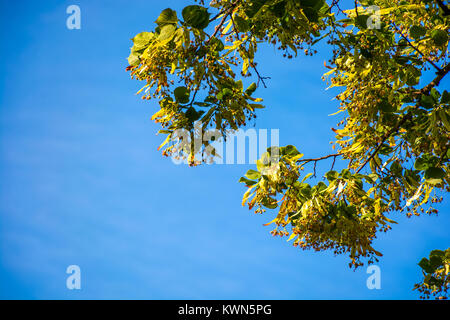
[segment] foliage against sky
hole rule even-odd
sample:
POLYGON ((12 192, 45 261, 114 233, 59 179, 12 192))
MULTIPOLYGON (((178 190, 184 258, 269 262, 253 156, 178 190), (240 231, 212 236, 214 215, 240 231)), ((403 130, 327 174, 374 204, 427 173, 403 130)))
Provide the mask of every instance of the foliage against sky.
MULTIPOLYGON (((144 99, 157 98, 161 108, 151 118, 162 125, 160 133, 168 135, 162 146, 164 155, 186 157, 191 165, 197 165, 195 154, 202 151, 212 158, 216 153, 208 140, 198 150, 193 143, 199 122, 203 131, 211 127, 224 136, 244 126, 256 116, 258 109, 268 107, 255 94, 258 88, 266 86, 267 78, 259 72, 257 60, 258 45, 270 43, 288 60, 300 54, 314 55, 316 43, 327 42, 332 48, 332 54, 324 64, 329 70, 323 77, 327 86, 341 89, 336 97, 338 122, 333 130, 336 136, 330 153, 316 158, 306 157, 301 153, 301 140, 296 146, 269 149, 257 163, 256 170, 250 170, 241 180, 248 188, 242 203, 262 214, 268 209, 277 210, 272 235, 288 236, 294 245, 303 249, 326 250, 349 255, 351 268, 375 262, 383 255, 371 246, 378 232, 387 232, 395 221, 395 213, 402 213, 408 216, 437 213, 432 204, 442 201, 442 195, 449 190, 450 93, 438 85, 450 71, 448 52, 449 8, 439 0, 419 1, 378 0, 356 1, 352 7, 342 8, 342 1, 304 0, 223 0, 189 5, 179 13, 167 7, 156 20, 153 31, 139 33, 134 37, 128 69, 134 79, 146 81, 141 91, 144 99), (347 168, 337 173, 332 167, 321 173, 326 179, 312 186, 309 179, 317 175, 316 165, 326 158, 346 162, 347 168), (181 128, 191 134, 189 142, 173 139, 172 135, 181 128), (424 83, 423 77, 433 73, 432 81, 424 83), (254 81, 245 87, 246 77, 254 81)), ((447 283, 442 279, 433 284, 437 288, 447 283)))

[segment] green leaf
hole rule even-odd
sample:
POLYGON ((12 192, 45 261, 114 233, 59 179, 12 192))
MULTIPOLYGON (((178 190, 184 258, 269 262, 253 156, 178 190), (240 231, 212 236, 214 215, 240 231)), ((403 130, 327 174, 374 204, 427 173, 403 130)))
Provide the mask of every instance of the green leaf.
POLYGON ((434 286, 438 287, 442 286, 443 282, 443 281, 444 280, 440 279, 435 278, 437 277, 431 276, 428 281, 428 283, 430 286, 434 286))
POLYGON ((438 90, 436 88, 432 88, 430 91, 430 95, 433 99, 435 102, 436 103, 438 102, 440 98, 440 94, 438 90))
POLYGON ((261 171, 271 163, 271 158, 269 153, 267 152, 265 152, 261 157, 261 159, 259 159, 256 161, 257 167, 258 170, 261 171))
POLYGON ((301 181, 301 183, 303 183, 313 175, 313 173, 309 173, 305 175, 301 181))
POLYGON ((228 88, 224 88, 222 91, 222 93, 223 97, 227 97, 232 95, 233 93, 233 91, 232 90, 228 88))
POLYGON ((155 22, 161 27, 166 24, 175 24, 178 22, 177 15, 175 11, 169 8, 163 10, 155 22))
POLYGON ((201 115, 204 112, 197 112, 192 106, 188 108, 185 114, 188 119, 190 123, 192 123, 199 119, 201 115))
POLYGON ((400 78, 403 82, 404 80, 408 86, 414 86, 418 84, 420 80, 421 75, 421 71, 415 67, 411 65, 409 65, 402 71, 404 72, 400 72, 400 78))
POLYGON ((325 175, 326 179, 330 182, 331 182, 339 178, 339 173, 337 171, 331 170, 333 171, 328 171, 325 175))
POLYGON ((446 31, 444 30, 436 29, 438 30, 433 30, 431 33, 431 37, 434 42, 436 46, 443 46, 448 40, 448 35, 446 31))
POLYGON ((427 170, 431 165, 427 159, 420 157, 422 158, 417 158, 414 164, 414 169, 421 171, 427 170))
POLYGON ((445 91, 443 92, 441 98, 441 102, 442 104, 446 104, 450 103, 450 94, 447 90, 443 90, 445 91))
POLYGON ((432 269, 436 269, 442 266, 443 266, 444 261, 443 260, 445 256, 445 252, 441 250, 432 250, 430 253, 429 258, 429 262, 430 266, 432 269))
POLYGON ((394 59, 397 63, 402 65, 406 65, 409 61, 410 60, 409 57, 403 56, 395 56, 394 59))
POLYGON ((391 164, 390 169, 390 171, 395 175, 399 177, 401 176, 402 172, 402 167, 399 162, 400 161, 395 161, 391 164))
POLYGON ((428 260, 429 259, 423 258, 422 258, 418 265, 427 273, 433 273, 434 271, 434 269, 432 269, 428 260))
POLYGON ((416 40, 420 39, 420 38, 426 34, 426 28, 422 27, 424 26, 417 25, 415 25, 410 28, 410 33, 411 37, 415 39, 416 40))
POLYGON ((235 82, 235 88, 236 88, 240 91, 242 92, 243 88, 243 84, 242 79, 239 79, 239 80, 235 82))
POLYGON ((365 177, 365 178, 368 183, 374 184, 379 177, 377 174, 373 173, 370 174, 366 176, 365 177))
POLYGON ((311 196, 312 192, 311 188, 312 189, 310 185, 306 183, 303 183, 301 188, 299 192, 300 192, 301 195, 307 199, 309 199, 311 196))
POLYGON ((317 185, 312 188, 312 191, 316 194, 317 194, 325 190, 326 188, 327 190, 327 186, 324 182, 320 181, 317 185))
POLYGON ((380 147, 379 152, 380 154, 385 155, 389 155, 391 152, 392 154, 393 148, 388 145, 389 144, 384 144, 380 147))
POLYGON ((160 40, 162 41, 171 39, 174 35, 176 30, 176 28, 174 25, 170 24, 165 24, 161 29, 160 34, 158 38, 158 40, 160 40))
POLYGON ((182 104, 190 102, 189 101, 190 93, 188 89, 186 87, 182 86, 178 87, 174 90, 174 95, 177 102, 182 104))
POLYGON ((224 45, 222 41, 219 39, 215 37, 212 37, 209 41, 209 42, 214 49, 215 51, 219 52, 223 50, 224 49, 224 45))
POLYGON ((318 10, 315 9, 310 7, 306 7, 302 9, 304 14, 310 22, 318 22, 319 15, 318 14, 318 10))
POLYGON ((153 33, 149 32, 142 32, 138 34, 131 40, 134 42, 133 51, 138 51, 146 47, 149 43, 153 36, 153 33))
POLYGON ((422 94, 420 100, 420 105, 427 109, 430 109, 434 107, 435 103, 434 99, 430 96, 428 95, 422 94))
POLYGON ((425 173, 425 178, 429 178, 438 179, 442 178, 445 176, 445 172, 443 169, 436 167, 430 167, 432 168, 428 168, 425 173))
POLYGON ((191 5, 186 7, 182 10, 182 14, 184 21, 184 23, 189 26, 198 29, 202 29, 206 28, 209 24, 209 18, 210 14, 208 13, 207 9, 201 6, 197 5, 191 5))
POLYGON ((295 146, 291 145, 288 145, 284 147, 280 147, 281 155, 285 156, 289 156, 292 157, 297 155, 300 154, 300 153, 295 146))
POLYGON ((238 32, 240 32, 244 33, 250 30, 250 26, 247 20, 239 16, 235 16, 233 19, 236 26, 238 32))
POLYGON ((131 53, 129 57, 128 58, 128 62, 130 66, 134 66, 139 64, 140 60, 138 55, 135 53, 131 53))
POLYGON ((270 209, 274 209, 278 207, 277 203, 272 203, 266 202, 261 204, 264 204, 262 205, 270 209))
POLYGON ((277 204, 276 200, 270 198, 270 197, 266 197, 262 199, 261 204, 266 207, 270 209, 274 209, 277 208, 278 204, 277 204))
POLYGON ((363 57, 367 58, 368 59, 372 59, 373 57, 373 55, 369 50, 365 49, 360 49, 360 51, 363 57))
POLYGON ((253 82, 245 91, 246 94, 250 96, 253 94, 257 87, 256 83, 253 82))
POLYGON ((253 18, 259 11, 262 7, 267 1, 268 0, 252 0, 254 1, 250 1, 248 6, 245 8, 245 12, 246 14, 249 18, 253 18))
POLYGON ((387 99, 383 99, 378 105, 378 108, 383 112, 387 113, 391 113, 397 111, 395 106, 393 104, 389 103, 387 99))
POLYGON ((442 178, 445 176, 445 172, 443 169, 436 167, 430 167, 425 171, 425 175, 424 176, 427 182, 428 183, 433 185, 438 184, 442 182, 442 178))
POLYGON ((343 169, 340 174, 340 176, 344 179, 349 180, 352 176, 352 175, 349 169, 343 169))
POLYGON ((256 104, 252 103, 248 105, 250 106, 250 107, 254 109, 261 109, 265 108, 265 106, 261 104, 256 104))
POLYGON ((270 6, 269 9, 275 16, 279 18, 283 17, 283 16, 285 12, 286 7, 286 3, 283 1, 270 6))
POLYGON ((248 179, 255 180, 260 178, 261 176, 260 172, 253 170, 248 170, 246 174, 245 175, 248 179))
POLYGON ((355 24, 358 28, 363 29, 361 30, 367 29, 367 21, 370 16, 369 15, 365 15, 359 14, 359 15, 355 17, 355 24))
POLYGON ((241 177, 238 182, 243 183, 244 183, 248 186, 251 186, 257 183, 256 181, 250 180, 244 177, 241 177))

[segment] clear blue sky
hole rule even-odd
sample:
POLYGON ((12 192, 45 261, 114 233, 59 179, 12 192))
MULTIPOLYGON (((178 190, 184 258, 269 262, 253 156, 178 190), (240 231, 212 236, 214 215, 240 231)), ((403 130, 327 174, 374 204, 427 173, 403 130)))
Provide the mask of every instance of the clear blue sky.
MULTIPOLYGON (((374 245, 385 254, 379 265, 381 269, 381 290, 367 290, 365 267, 355 272, 348 269, 346 257, 335 257, 329 253, 304 252, 269 234, 270 227, 261 226, 273 218, 273 213, 259 217, 240 205, 245 188, 236 181, 251 165, 216 165, 193 168, 174 164, 155 149, 163 139, 155 134, 159 127, 150 121, 150 116, 158 109, 156 101, 144 102, 134 95, 141 86, 124 71, 132 37, 139 32, 151 29, 159 12, 167 7, 182 8, 186 1, 55 1, 1 1, 0 105, 0 298, 51 299, 93 299, 98 298, 153 299, 414 299, 418 296, 410 290, 421 275, 416 263, 432 249, 449 247, 448 227, 450 222, 448 201, 440 205, 441 215, 407 219, 393 215, 400 223, 389 234, 381 235, 374 245), (67 290, 65 269, 71 264, 80 265, 82 274, 82 290, 67 290), (82 30, 66 29, 66 7, 72 4, 80 5, 82 15, 82 30)), ((327 154, 333 133, 330 129, 338 120, 327 116, 336 110, 336 104, 320 79, 326 55, 282 61, 274 49, 267 49, 260 54, 260 71, 271 78, 269 88, 258 90, 268 108, 258 113, 257 128, 279 128, 281 144, 294 144, 309 157, 327 154)), ((440 86, 450 87, 447 78, 440 86)))

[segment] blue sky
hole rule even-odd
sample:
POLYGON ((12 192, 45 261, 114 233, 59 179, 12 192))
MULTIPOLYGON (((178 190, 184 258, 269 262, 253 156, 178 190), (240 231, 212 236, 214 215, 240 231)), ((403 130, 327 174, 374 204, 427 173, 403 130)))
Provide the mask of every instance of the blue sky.
MULTIPOLYGON (((385 254, 379 265, 381 269, 381 290, 367 290, 365 267, 353 272, 347 267, 347 257, 336 257, 332 254, 299 251, 283 239, 273 238, 263 224, 273 219, 273 213, 260 217, 240 205, 245 188, 236 181, 253 165, 216 165, 193 168, 174 164, 155 150, 163 138, 155 135, 159 127, 149 120, 157 108, 157 101, 143 102, 134 94, 141 86, 124 71, 132 38, 138 32, 151 29, 159 12, 167 7, 182 8, 187 1, 11 1, 1 0, 0 4, 2 49, 0 55, 0 297, 6 299, 415 299, 418 295, 411 291, 413 284, 420 279, 420 270, 416 263, 432 249, 449 247, 449 201, 440 205, 441 215, 407 219, 393 214, 398 223, 391 232, 379 236, 374 245, 385 254), (82 290, 66 289, 66 268, 73 264, 81 266, 82 290), (82 30, 68 30, 66 8, 72 4, 81 6, 82 30)), ((330 128, 339 120, 326 116, 336 111, 336 103, 320 78, 326 56, 300 57, 292 61, 282 60, 274 49, 265 49, 259 54, 260 72, 271 77, 267 89, 258 89, 257 95, 263 97, 268 108, 260 111, 255 128, 280 129, 280 144, 294 144, 309 157, 327 154, 333 134, 330 128)), ((449 78, 440 87, 449 87, 449 78)))

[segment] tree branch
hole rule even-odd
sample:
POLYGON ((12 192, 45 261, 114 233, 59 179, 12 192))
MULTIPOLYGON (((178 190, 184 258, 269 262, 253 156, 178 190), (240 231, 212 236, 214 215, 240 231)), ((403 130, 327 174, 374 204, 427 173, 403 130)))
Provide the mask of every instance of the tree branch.
POLYGON ((337 154, 332 154, 317 158, 313 158, 297 160, 297 162, 301 163, 306 164, 310 162, 314 162, 313 173, 313 177, 316 177, 316 166, 318 161, 324 160, 333 157, 333 162, 330 170, 333 170, 336 159, 336 157, 343 155, 339 153, 335 153, 337 154))
MULTIPOLYGON (((234 9, 238 4, 240 1, 241 0, 236 0, 236 1, 232 3, 228 10, 225 12, 223 17, 219 24, 215 29, 215 31, 212 35, 207 41, 208 43, 211 38, 215 37, 218 32, 221 28, 225 22, 226 18, 231 14, 234 9)), ((217 15, 218 16, 221 14, 217 15)), ((216 18, 215 16, 214 18, 216 18)))
MULTIPOLYGON (((264 80, 266 79, 270 79, 270 77, 265 77, 261 76, 259 72, 256 67, 256 63, 255 63, 252 61, 249 62, 250 65, 256 73, 258 78, 257 86, 259 86, 260 81, 263 84, 264 88, 267 88, 266 84, 264 80)), ((231 17, 232 23, 233 25, 233 29, 237 37, 238 39, 239 37, 239 33, 235 26, 234 20, 232 14, 231 17)))
POLYGON ((425 94, 429 93, 432 88, 437 86, 439 85, 441 80, 450 72, 450 63, 449 63, 446 65, 436 73, 437 75, 429 84, 420 90, 420 93, 425 94))
POLYGON ((402 117, 402 118, 395 127, 394 127, 384 135, 383 136, 381 141, 372 153, 364 162, 356 172, 357 173, 359 173, 367 164, 370 160, 374 158, 374 157, 378 152, 381 148, 384 143, 393 133, 397 132, 404 123, 411 118, 412 118, 412 114, 411 113, 407 113, 406 115, 402 117))
POLYGON ((334 154, 332 154, 325 156, 317 158, 302 159, 298 160, 297 161, 297 162, 301 162, 306 163, 315 161, 313 162, 316 162, 322 160, 329 159, 327 158, 342 156, 342 154, 338 153, 334 154))
MULTIPOLYGON (((403 124, 408 120, 412 118, 412 114, 410 112, 406 113, 395 127, 394 127, 383 136, 381 141, 372 153, 364 162, 356 172, 359 173, 365 166, 378 152, 382 146, 385 141, 394 133, 398 131, 403 124)), ((444 76, 450 72, 450 63, 449 63, 437 73, 437 77, 434 79, 426 86, 419 91, 419 93, 424 94, 428 94, 430 90, 434 87, 439 85, 440 81, 444 78, 444 76)), ((415 107, 419 107, 417 103, 415 107)))
MULTIPOLYGON (((357 170, 356 173, 359 173, 375 156, 379 151, 386 140, 393 134, 398 131, 403 124, 408 120, 412 119, 412 114, 409 112, 400 119, 397 125, 387 132, 381 139, 381 141, 370 155, 357 170)), ((432 88, 438 86, 440 82, 450 71, 450 63, 441 68, 438 69, 441 70, 437 72, 437 76, 426 86, 417 92, 415 94, 428 94, 432 88)), ((305 159, 298 160, 299 163, 304 163, 315 162, 314 166, 318 161, 323 160, 334 157, 333 161, 332 170, 337 156, 342 156, 342 153, 337 153, 317 158, 313 158, 305 159)), ((415 105, 418 107, 418 104, 415 105)))
POLYGON ((412 44, 409 40, 401 31, 393 21, 391 21, 396 30, 401 36, 404 40, 406 40, 409 45, 423 57, 425 58, 427 62, 428 62, 439 72, 443 71, 434 63, 434 62, 427 58, 425 56, 417 47, 412 44))

